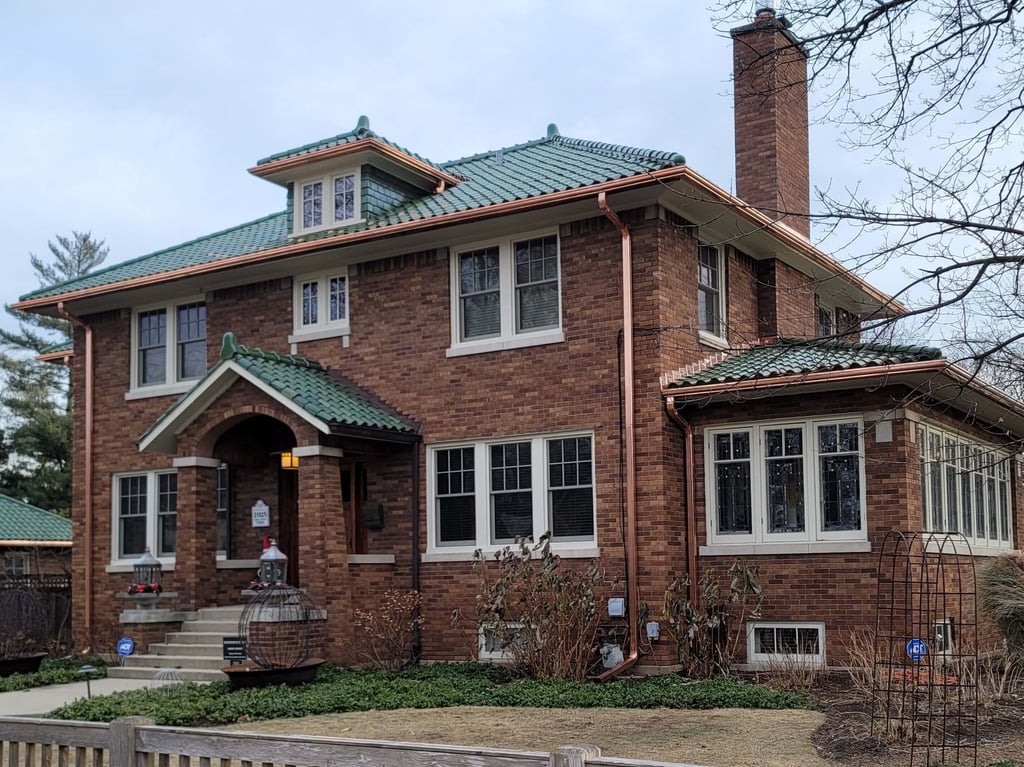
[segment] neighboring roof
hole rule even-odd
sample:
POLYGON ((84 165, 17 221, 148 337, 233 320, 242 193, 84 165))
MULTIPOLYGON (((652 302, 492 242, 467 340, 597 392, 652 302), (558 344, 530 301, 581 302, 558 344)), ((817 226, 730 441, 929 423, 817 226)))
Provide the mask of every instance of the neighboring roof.
POLYGON ((804 340, 782 339, 773 343, 753 347, 735 354, 698 372, 682 376, 668 384, 671 388, 710 384, 736 382, 830 371, 840 371, 942 359, 941 350, 932 347, 908 345, 889 345, 873 343, 850 343, 831 340, 804 340))
POLYGON ((8 496, 0 494, 0 545, 61 545, 70 546, 72 539, 72 524, 70 520, 51 512, 8 496))
MULTIPOLYGON (((290 237, 287 210, 88 274, 88 275, 23 295, 20 302, 60 296, 85 290, 216 262, 305 241, 317 241, 344 233, 380 230, 411 221, 426 221, 448 215, 636 176, 646 177, 650 172, 685 164, 680 154, 560 137, 555 126, 549 126, 547 137, 455 160, 438 167, 464 181, 394 209, 382 216, 337 229, 322 230, 303 237, 290 237)), ((342 134, 333 140, 342 140, 351 134, 342 134)), ((302 152, 302 147, 283 154, 302 152)))
POLYGON ((224 335, 220 360, 192 389, 161 415, 139 440, 139 449, 173 453, 177 434, 211 405, 235 379, 243 378, 326 434, 352 434, 385 441, 409 442, 418 439, 416 424, 361 387, 316 362, 300 357, 238 345, 231 332, 224 335))

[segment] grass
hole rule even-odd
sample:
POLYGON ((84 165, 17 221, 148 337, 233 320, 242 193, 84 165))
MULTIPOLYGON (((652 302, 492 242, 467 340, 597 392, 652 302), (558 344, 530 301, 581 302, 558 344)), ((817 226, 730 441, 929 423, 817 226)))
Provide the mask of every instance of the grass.
POLYGON ((9 676, 0 678, 0 692, 7 692, 18 691, 37 687, 83 681, 86 677, 80 671, 81 667, 88 664, 93 666, 97 669, 91 676, 92 680, 106 676, 105 663, 96 659, 87 659, 71 657, 53 659, 46 658, 42 661, 39 671, 26 674, 13 674, 9 676))
POLYGON ((238 722, 358 711, 477 706, 564 708, 661 708, 694 709, 727 708, 782 709, 811 707, 810 697, 802 693, 782 692, 728 678, 695 681, 667 675, 643 680, 624 680, 603 684, 515 678, 506 668, 476 664, 432 664, 399 672, 347 670, 324 666, 314 683, 300 687, 271 687, 232 691, 227 683, 195 684, 125 692, 73 702, 49 714, 52 718, 107 722, 121 716, 146 715, 158 724, 182 726, 221 725, 238 722))

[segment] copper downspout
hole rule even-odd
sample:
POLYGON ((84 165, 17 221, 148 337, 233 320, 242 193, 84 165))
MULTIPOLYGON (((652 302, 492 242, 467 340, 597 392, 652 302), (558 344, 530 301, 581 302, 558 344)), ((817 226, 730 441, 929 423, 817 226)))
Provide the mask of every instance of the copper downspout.
POLYGON ((689 581, 689 592, 688 597, 691 605, 698 605, 697 551, 696 514, 695 501, 695 464, 693 430, 692 425, 678 413, 674 398, 665 398, 665 412, 682 430, 684 437, 685 466, 686 484, 685 490, 687 553, 687 574, 689 581))
POLYGON ((93 362, 93 342, 92 327, 65 309, 64 302, 60 301, 57 305, 58 313, 70 322, 84 330, 85 338, 85 354, 84 365, 85 373, 84 478, 85 549, 84 592, 84 619, 83 632, 90 646, 85 650, 91 650, 93 606, 92 592, 93 580, 93 451, 94 389, 93 362))
POLYGON ((629 632, 629 655, 619 664, 601 674, 597 681, 605 681, 616 676, 635 665, 639 657, 639 646, 637 634, 639 627, 639 590, 636 534, 637 530, 636 511, 636 462, 634 396, 633 315, 632 292, 632 259, 631 238, 629 230, 607 204, 606 193, 602 191, 598 194, 597 203, 601 211, 621 233, 622 241, 623 341, 623 361, 625 430, 626 494, 626 525, 625 538, 629 632))

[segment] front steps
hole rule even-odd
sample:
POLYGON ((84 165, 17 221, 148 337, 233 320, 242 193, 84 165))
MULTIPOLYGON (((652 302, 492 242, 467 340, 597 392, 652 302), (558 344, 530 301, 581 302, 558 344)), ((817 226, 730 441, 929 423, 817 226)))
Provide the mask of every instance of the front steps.
POLYGON ((227 676, 220 669, 229 664, 223 660, 222 638, 237 636, 239 619, 244 606, 228 606, 201 609, 183 622, 180 631, 166 634, 164 642, 150 644, 147 653, 124 657, 122 666, 111 666, 107 668, 107 677, 118 678, 195 681, 227 681, 227 676))

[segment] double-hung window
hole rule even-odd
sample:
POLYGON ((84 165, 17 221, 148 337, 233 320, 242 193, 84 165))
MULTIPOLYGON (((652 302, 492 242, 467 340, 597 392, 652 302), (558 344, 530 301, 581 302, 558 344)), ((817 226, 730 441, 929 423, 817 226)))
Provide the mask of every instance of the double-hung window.
POLYGON ((720 340, 725 338, 725 306, 724 273, 721 250, 716 246, 698 245, 698 326, 701 335, 720 340))
POLYGON ((137 311, 134 315, 132 330, 133 355, 132 360, 132 389, 137 392, 159 394, 185 390, 182 384, 200 378, 207 370, 207 336, 206 305, 202 300, 184 303, 158 306, 137 311))
POLYGON ((559 243, 557 233, 494 241, 455 250, 452 260, 452 345, 448 354, 461 354, 561 341, 560 264, 559 243))
POLYGON ((761 544, 848 540, 866 540, 863 427, 862 419, 853 417, 788 423, 760 423, 707 430, 705 449, 708 463, 707 522, 710 544, 761 544))
POLYGON ((1012 480, 1013 468, 1010 456, 995 445, 980 443, 927 423, 917 424, 916 436, 918 445, 921 486, 921 524, 926 531, 962 533, 974 547, 1011 548, 1013 538, 1010 485, 1012 480))
POLYGON ((137 473, 115 475, 113 488, 114 544, 113 556, 114 560, 131 560, 137 558, 148 548, 157 557, 166 561, 174 558, 176 547, 177 498, 177 474, 173 471, 152 471, 137 473))
POLYGON ((347 334, 350 328, 349 319, 349 298, 347 269, 343 268, 329 272, 300 276, 293 281, 294 288, 293 323, 295 337, 306 336, 320 337, 347 334))
POLYGON ((497 548, 523 538, 538 539, 543 533, 550 533, 553 545, 593 544, 595 540, 595 505, 593 439, 589 433, 533 437, 434 447, 428 453, 428 492, 432 511, 428 524, 431 550, 472 550, 478 547, 497 548))
POLYGON ((297 183, 295 192, 294 229, 296 234, 355 223, 360 217, 360 173, 356 170, 346 170, 338 173, 312 179, 297 183))

